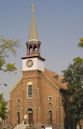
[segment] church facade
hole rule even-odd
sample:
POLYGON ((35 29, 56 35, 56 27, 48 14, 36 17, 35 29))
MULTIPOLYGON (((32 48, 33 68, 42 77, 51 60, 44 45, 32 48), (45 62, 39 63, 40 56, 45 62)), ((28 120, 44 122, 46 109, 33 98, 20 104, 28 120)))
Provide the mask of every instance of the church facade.
POLYGON ((41 55, 40 50, 41 46, 41 42, 39 40, 36 24, 35 13, 35 8, 33 3, 32 8, 32 18, 29 35, 28 42, 27 40, 26 45, 27 49, 26 56, 22 58, 22 69, 23 77, 10 93, 9 110, 9 120, 13 125, 20 124, 23 122, 28 124, 31 126, 40 127, 38 126, 44 125, 46 126, 51 125, 55 127, 59 127, 59 129, 63 127, 64 127, 64 111, 62 101, 62 97, 60 93, 60 88, 66 88, 66 85, 63 83, 62 82, 63 77, 62 77, 55 73, 45 68, 45 60, 41 55))

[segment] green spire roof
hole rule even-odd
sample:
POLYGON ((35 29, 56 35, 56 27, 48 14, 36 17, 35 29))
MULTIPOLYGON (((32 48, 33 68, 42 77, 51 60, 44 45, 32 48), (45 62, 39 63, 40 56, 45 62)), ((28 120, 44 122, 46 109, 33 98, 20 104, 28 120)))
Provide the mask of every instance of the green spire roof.
POLYGON ((35 6, 33 2, 32 7, 32 19, 29 33, 28 41, 39 41, 37 29, 36 23, 35 12, 35 6))

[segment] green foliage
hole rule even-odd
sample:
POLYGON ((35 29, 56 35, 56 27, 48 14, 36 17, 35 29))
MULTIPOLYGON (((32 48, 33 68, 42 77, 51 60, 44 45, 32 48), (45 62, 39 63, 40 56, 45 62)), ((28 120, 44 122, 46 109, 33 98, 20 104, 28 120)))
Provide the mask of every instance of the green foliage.
POLYGON ((83 38, 80 38, 80 41, 78 45, 81 47, 83 47, 83 38))
MULTIPOLYGON (((16 68, 14 62, 13 64, 9 63, 7 63, 7 58, 8 58, 10 54, 14 54, 15 56, 16 52, 16 47, 18 46, 17 41, 3 38, 1 39, 0 40, 0 71, 5 71, 3 72, 11 71, 11 72, 16 70, 16 68)), ((4 100, 3 95, 4 94, 0 94, 0 118, 4 120, 6 119, 7 111, 7 102, 4 100)), ((5 82, 4 85, 6 86, 5 82)))
MULTIPOLYGON (((16 55, 16 51, 17 45, 18 47, 17 41, 3 38, 1 39, 0 40, 0 71, 5 71, 3 72, 11 71, 11 72, 16 70, 15 64, 13 63, 7 63, 7 59, 11 56, 8 55, 12 54, 16 55)), ((3 95, 4 94, 0 94, 0 118, 4 120, 6 119, 7 111, 7 102, 4 100, 3 95)), ((5 86, 7 85, 5 84, 4 84, 5 86)))
POLYGON ((11 72, 16 70, 15 64, 10 64, 10 63, 6 65, 6 71, 11 71, 11 72))
POLYGON ((70 64, 68 68, 69 69, 67 69, 63 71, 64 75, 64 78, 67 83, 67 87, 68 85, 67 89, 66 98, 63 94, 64 98, 64 101, 66 106, 65 107, 65 112, 68 117, 75 123, 79 123, 82 118, 83 120, 83 58, 78 57, 73 60, 73 64, 70 64))
POLYGON ((0 70, 5 63, 5 61, 1 56, 0 61, 0 70))
POLYGON ((79 57, 75 58, 73 61, 74 63, 69 65, 68 69, 62 72, 64 73, 65 81, 67 81, 69 86, 68 88, 73 87, 71 88, 75 87, 73 88, 77 87, 75 88, 81 88, 83 84, 82 80, 83 82, 83 59, 79 57))
POLYGON ((4 120, 6 119, 7 111, 7 103, 3 97, 3 94, 0 94, 0 118, 4 120))
POLYGON ((16 47, 18 46, 17 41, 3 38, 1 38, 0 41, 0 70, 7 72, 8 71, 15 71, 16 69, 14 62, 13 64, 9 63, 7 63, 7 58, 8 58, 10 54, 14 54, 15 56, 16 52, 16 47))

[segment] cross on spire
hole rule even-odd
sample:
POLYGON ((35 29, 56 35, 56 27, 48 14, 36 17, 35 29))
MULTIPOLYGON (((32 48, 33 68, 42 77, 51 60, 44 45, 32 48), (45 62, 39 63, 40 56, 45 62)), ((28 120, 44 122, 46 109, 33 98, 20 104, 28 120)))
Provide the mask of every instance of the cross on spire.
POLYGON ((32 9, 32 13, 35 13, 35 5, 34 0, 33 0, 32 9))

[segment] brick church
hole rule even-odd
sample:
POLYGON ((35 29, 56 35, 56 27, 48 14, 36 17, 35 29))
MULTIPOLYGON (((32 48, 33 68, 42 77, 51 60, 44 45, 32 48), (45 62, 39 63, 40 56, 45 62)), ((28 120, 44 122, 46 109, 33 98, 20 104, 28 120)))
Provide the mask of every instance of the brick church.
POLYGON ((58 74, 51 71, 45 68, 45 60, 41 55, 40 51, 41 47, 41 43, 39 39, 37 30, 35 14, 35 7, 33 3, 32 8, 32 17, 31 24, 29 32, 28 40, 26 43, 26 54, 22 59, 22 70, 23 76, 21 80, 19 82, 13 89, 10 94, 9 109, 9 120, 12 124, 16 125, 17 124, 21 124, 22 122, 26 122, 25 123, 33 126, 34 125, 35 127, 43 125, 47 126, 48 125, 54 125, 58 127, 63 127, 64 125, 64 113, 62 101, 62 97, 60 93, 60 88, 66 89, 66 84, 62 82, 63 77, 58 75, 58 74))

